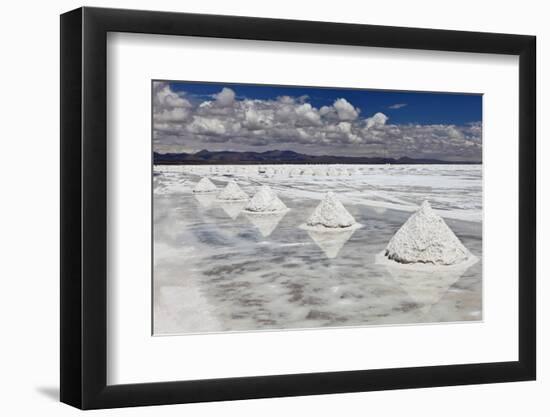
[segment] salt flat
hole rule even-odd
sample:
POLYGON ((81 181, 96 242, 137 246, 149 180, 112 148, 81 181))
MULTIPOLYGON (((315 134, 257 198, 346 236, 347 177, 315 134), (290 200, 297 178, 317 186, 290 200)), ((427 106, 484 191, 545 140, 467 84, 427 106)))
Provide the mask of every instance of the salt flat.
POLYGON ((179 334, 203 332, 237 331, 468 321, 481 320, 482 222, 482 171, 480 165, 311 165, 219 166, 154 166, 154 334, 179 334), (376 263, 375 258, 410 215, 426 198, 437 213, 442 216, 461 241, 480 261, 464 269, 441 269, 413 271, 376 263), (214 193, 196 195, 192 189, 203 176, 208 176, 220 191, 232 179, 251 198, 261 185, 269 185, 290 210, 276 215, 249 216, 242 211, 246 203, 219 201, 214 193), (300 228, 327 192, 332 191, 363 227, 330 237, 300 228))

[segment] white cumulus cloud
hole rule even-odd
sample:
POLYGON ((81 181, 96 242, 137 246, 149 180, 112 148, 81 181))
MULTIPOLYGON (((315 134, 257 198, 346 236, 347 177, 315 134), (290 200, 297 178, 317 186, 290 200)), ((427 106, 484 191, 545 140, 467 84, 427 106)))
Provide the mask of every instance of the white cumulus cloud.
POLYGON ((307 96, 295 97, 283 96, 272 99, 237 99, 235 92, 229 88, 224 88, 208 100, 201 100, 172 90, 169 84, 160 82, 153 85, 153 137, 155 150, 161 152, 179 152, 183 149, 200 149, 204 148, 248 150, 273 148, 297 150, 305 153, 320 154, 326 153, 351 155, 429 157, 459 160, 481 160, 482 128, 480 121, 463 125, 443 124, 391 124, 388 116, 380 112, 360 118, 360 110, 344 98, 339 98, 330 105, 317 108, 310 103, 307 96))
POLYGON ((225 107, 230 106, 234 103, 235 99, 235 93, 232 89, 224 87, 220 93, 216 94, 215 99, 216 97, 216 103, 222 107, 225 107))
POLYGON ((356 109, 353 105, 343 98, 339 98, 334 102, 333 106, 336 110, 337 113, 340 120, 354 120, 358 117, 359 113, 359 109, 356 109))
POLYGON ((367 129, 372 127, 375 126, 381 126, 385 125, 388 119, 388 117, 384 114, 380 112, 379 112, 370 117, 366 119, 365 120, 365 121, 367 129))

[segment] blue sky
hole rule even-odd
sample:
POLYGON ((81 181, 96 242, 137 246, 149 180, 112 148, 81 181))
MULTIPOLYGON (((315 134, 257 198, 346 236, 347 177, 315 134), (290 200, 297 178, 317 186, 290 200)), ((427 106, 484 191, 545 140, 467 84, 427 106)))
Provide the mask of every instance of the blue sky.
POLYGON ((287 149, 314 154, 339 154, 346 155, 431 157, 449 160, 481 160, 482 95, 476 94, 463 94, 436 92, 412 92, 377 90, 259 85, 220 83, 182 82, 154 82, 153 112, 155 117, 154 136, 155 148, 160 151, 191 151, 203 149, 216 150, 252 150, 287 149), (170 93, 176 100, 170 100, 170 93))
POLYGON ((278 86, 236 84, 226 83, 172 82, 170 85, 173 91, 184 92, 201 100, 211 97, 226 87, 234 90, 238 98, 261 99, 274 99, 280 96, 309 96, 308 102, 319 108, 323 106, 332 104, 335 100, 342 97, 361 109, 361 114, 366 115, 382 112, 389 116, 392 122, 398 124, 408 123, 431 124, 455 124, 459 125, 482 120, 482 96, 478 94, 462 94, 438 92, 412 92, 377 90, 278 86), (398 104, 406 104, 397 108, 390 107, 398 104))

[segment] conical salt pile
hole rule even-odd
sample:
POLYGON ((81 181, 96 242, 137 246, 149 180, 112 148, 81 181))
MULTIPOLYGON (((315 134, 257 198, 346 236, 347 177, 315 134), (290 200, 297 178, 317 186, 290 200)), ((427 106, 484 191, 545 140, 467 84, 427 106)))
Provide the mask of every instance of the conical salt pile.
POLYGON ((287 211, 288 209, 286 206, 271 189, 269 186, 262 186, 249 202, 245 208, 245 211, 253 213, 275 213, 287 211))
POLYGON ((241 201, 248 200, 248 196, 238 185, 235 181, 231 180, 227 184, 217 197, 219 200, 236 201, 241 201))
POLYGON ((198 182, 193 190, 193 192, 198 193, 205 193, 217 191, 217 187, 211 182, 209 178, 205 177, 204 177, 198 182))
POLYGON ((438 265, 455 265, 466 261, 473 256, 456 236, 441 217, 434 212, 429 203, 425 201, 417 212, 412 215, 395 234, 390 241, 385 252, 386 257, 397 262, 406 264, 417 263, 428 263, 438 265))
POLYGON ((336 198, 332 192, 328 192, 322 202, 317 207, 305 224, 309 227, 335 229, 347 228, 356 225, 356 221, 337 198, 336 198))

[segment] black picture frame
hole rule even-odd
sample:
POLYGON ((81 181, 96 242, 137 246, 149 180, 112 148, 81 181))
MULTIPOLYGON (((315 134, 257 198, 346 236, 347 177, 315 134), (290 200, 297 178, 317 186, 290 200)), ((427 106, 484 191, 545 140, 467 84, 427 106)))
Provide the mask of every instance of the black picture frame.
POLYGON ((61 323, 61 401, 82 409, 89 409, 307 395, 532 380, 536 378, 536 83, 536 38, 532 36, 271 19, 83 7, 61 15, 61 295, 60 319, 61 323), (516 55, 519 59, 519 293, 519 356, 517 361, 420 367, 247 377, 107 386, 107 122, 106 99, 107 95, 106 50, 107 32, 120 32, 276 41, 516 55))

